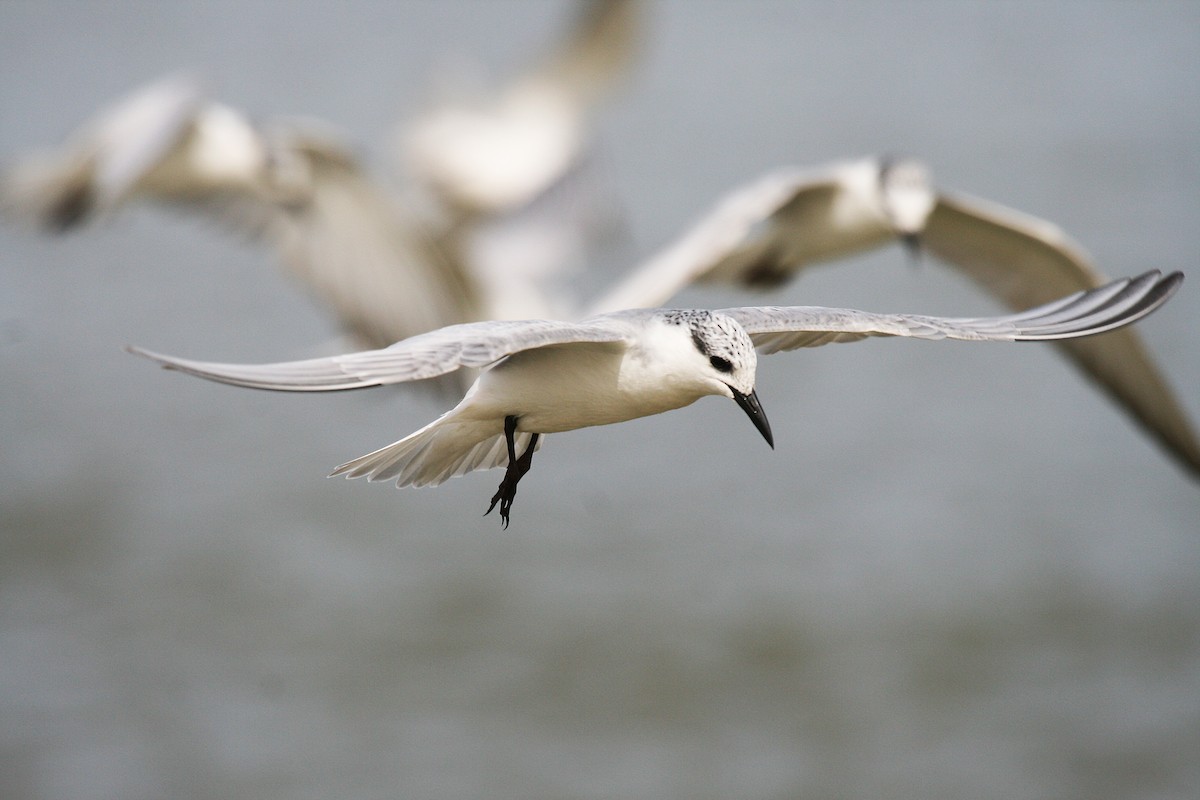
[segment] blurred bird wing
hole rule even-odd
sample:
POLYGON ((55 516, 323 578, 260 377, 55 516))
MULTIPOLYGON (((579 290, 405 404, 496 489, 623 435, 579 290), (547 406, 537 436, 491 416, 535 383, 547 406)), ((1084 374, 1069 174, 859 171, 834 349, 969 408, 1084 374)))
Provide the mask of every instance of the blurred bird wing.
POLYGON ((812 170, 789 168, 772 172, 727 194, 702 218, 673 243, 636 269, 592 306, 592 314, 627 308, 659 306, 688 285, 701 280, 720 279, 739 283, 776 282, 774 273, 783 268, 778 264, 779 230, 771 222, 785 217, 791 220, 807 217, 812 210, 829 208, 842 188, 837 167, 812 170))
POLYGON ((189 75, 172 75, 139 90, 107 111, 88 128, 81 146, 94 148, 96 159, 94 179, 96 192, 102 203, 114 203, 124 198, 142 177, 155 167, 180 141, 205 101, 205 91, 200 81, 189 75))
MULTIPOLYGON (((929 251, 955 269, 959 269, 1010 308, 1021 311, 1067 293, 1086 290, 1102 285, 1106 280, 1079 245, 1052 223, 990 202, 962 195, 942 195, 928 220, 921 242, 929 251)), ((1122 406, 1153 436, 1191 471, 1200 475, 1200 444, 1185 411, 1154 362, 1139 332, 1127 327, 1100 337, 1062 341, 1058 345, 1084 374, 1122 406)))
POLYGON ((629 73, 636 58, 644 31, 642 21, 644 10, 639 0, 589 0, 580 5, 575 21, 562 43, 553 54, 521 80, 553 85, 564 97, 571 98, 582 114, 629 73))
POLYGON ((1081 246, 1050 222, 985 200, 942 193, 921 234, 921 244, 933 254, 968 275, 999 300, 1016 309, 1029 308, 1065 294, 1097 287, 1108 281, 1093 265, 1081 246))
POLYGON ((441 102, 405 125, 399 138, 401 159, 421 184, 453 214, 465 216, 504 213, 528 203, 570 171, 585 147, 587 118, 602 97, 630 67, 640 31, 638 3, 633 0, 591 0, 583 6, 577 24, 554 53, 494 91, 471 100, 441 102))
POLYGON ((71 135, 63 148, 33 153, 15 165, 0 178, 0 207, 5 213, 65 229, 76 224, 98 208, 109 208, 124 200, 143 176, 165 159, 182 138, 206 99, 200 81, 186 75, 172 75, 139 89, 96 114, 71 135))
POLYGON ((611 344, 622 347, 632 340, 629 332, 617 322, 600 318, 578 323, 543 320, 479 322, 451 326, 410 338, 386 348, 331 357, 260 365, 229 364, 186 360, 131 347, 130 352, 155 360, 167 367, 212 380, 245 387, 287 391, 334 391, 422 380, 446 374, 464 367, 483 368, 505 357, 522 351, 552 346, 586 344, 611 344))
POLYGON ((286 265, 320 299, 334 308, 344 327, 365 345, 379 347, 456 322, 477 319, 480 302, 477 289, 454 255, 441 250, 391 194, 372 180, 346 150, 309 140, 301 153, 311 181, 304 199, 287 213, 279 214, 271 232, 286 265))

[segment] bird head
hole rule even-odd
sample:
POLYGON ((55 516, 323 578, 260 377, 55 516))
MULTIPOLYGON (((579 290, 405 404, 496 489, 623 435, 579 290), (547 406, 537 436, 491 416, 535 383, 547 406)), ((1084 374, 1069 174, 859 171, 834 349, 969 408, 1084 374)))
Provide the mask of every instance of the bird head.
POLYGON ((880 164, 879 174, 880 196, 884 213, 895 234, 900 238, 915 259, 920 254, 920 236, 936 203, 936 196, 927 167, 918 160, 905 158, 886 158, 880 164))
POLYGON ((752 340, 742 327, 732 318, 723 314, 705 311, 686 312, 686 323, 690 330, 692 342, 701 359, 697 367, 710 393, 722 395, 734 400, 746 413, 767 442, 773 448, 773 435, 755 391, 757 356, 752 340))

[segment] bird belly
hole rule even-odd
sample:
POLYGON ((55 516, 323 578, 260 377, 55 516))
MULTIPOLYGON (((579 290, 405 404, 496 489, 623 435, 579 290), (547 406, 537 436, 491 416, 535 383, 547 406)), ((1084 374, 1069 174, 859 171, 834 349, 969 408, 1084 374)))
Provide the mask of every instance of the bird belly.
POLYGON ((516 354, 481 375, 470 399, 471 411, 500 419, 510 415, 518 416, 518 431, 550 433, 621 422, 678 408, 694 402, 701 394, 675 388, 669 376, 648 376, 633 359, 623 358, 626 350, 608 345, 576 345, 563 348, 547 347, 516 354))

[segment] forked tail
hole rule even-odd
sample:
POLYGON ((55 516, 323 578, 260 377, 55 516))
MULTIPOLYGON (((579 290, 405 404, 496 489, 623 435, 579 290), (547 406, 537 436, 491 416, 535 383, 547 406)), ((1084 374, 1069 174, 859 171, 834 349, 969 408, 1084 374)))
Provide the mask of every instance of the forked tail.
MULTIPOLYGON (((456 419, 451 411, 401 440, 338 466, 329 476, 343 475, 350 479, 364 477, 371 481, 395 481, 398 487, 436 486, 447 480, 476 470, 487 469, 508 464, 508 456, 505 438, 502 429, 482 422, 456 419)), ((528 445, 531 434, 522 432, 515 436, 517 452, 522 453, 528 445)))

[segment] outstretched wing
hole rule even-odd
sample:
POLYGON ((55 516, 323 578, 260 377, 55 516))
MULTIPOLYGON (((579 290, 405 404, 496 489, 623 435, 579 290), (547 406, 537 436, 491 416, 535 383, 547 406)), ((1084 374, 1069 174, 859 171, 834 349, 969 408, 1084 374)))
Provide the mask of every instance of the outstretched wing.
POLYGON ((1137 277, 1118 280, 1096 289, 1076 293, 1060 300, 1012 315, 976 318, 948 318, 900 314, 877 314, 855 310, 814 307, 742 307, 722 310, 743 326, 761 353, 770 353, 837 342, 856 341, 869 336, 900 336, 917 338, 1007 341, 1056 340, 1096 334, 1129 324, 1157 309, 1176 291, 1184 276, 1179 271, 1163 277, 1159 271, 1151 271, 1137 277))
MULTIPOLYGON (((1102 285, 1106 280, 1080 246, 1056 226, 1048 222, 978 198, 942 194, 920 238, 923 246, 953 268, 958 269, 1014 310, 1027 308, 1074 291, 1102 285)), ((1059 342, 1061 349, 1096 385, 1116 400, 1194 474, 1200 474, 1200 446, 1187 415, 1137 331, 1129 328, 1111 335, 1059 342)))
MULTIPOLYGON (((605 313, 621 309, 659 306, 691 283, 705 279, 752 285, 774 285, 789 279, 800 266, 796 258, 782 258, 779 249, 791 247, 790 234, 801 240, 821 238, 820 246, 839 253, 843 243, 827 242, 838 234, 828 230, 810 231, 827 217, 841 190, 839 176, 840 164, 828 169, 811 170, 790 168, 774 171, 723 196, 709 212, 673 243, 641 265, 591 306, 591 313, 605 313)), ((885 242, 893 237, 885 233, 885 242)))
POLYGON ((151 352, 137 347, 127 348, 130 352, 155 360, 167 367, 215 381, 252 388, 286 391, 333 391, 423 380, 448 373, 463 367, 482 368, 514 353, 549 346, 582 343, 612 343, 617 346, 630 340, 629 334, 617 325, 599 319, 578 323, 542 320, 481 322, 449 326, 404 340, 386 348, 331 357, 258 365, 232 364, 194 361, 151 352))

